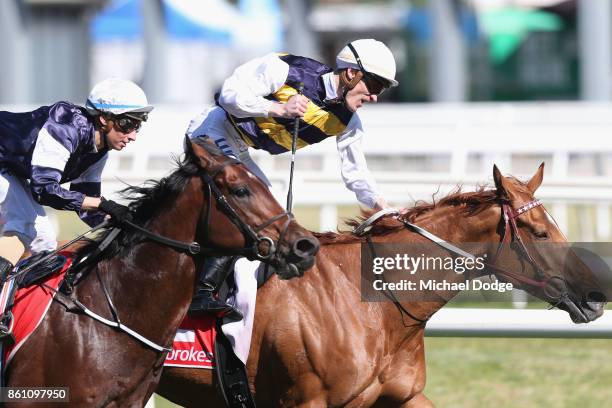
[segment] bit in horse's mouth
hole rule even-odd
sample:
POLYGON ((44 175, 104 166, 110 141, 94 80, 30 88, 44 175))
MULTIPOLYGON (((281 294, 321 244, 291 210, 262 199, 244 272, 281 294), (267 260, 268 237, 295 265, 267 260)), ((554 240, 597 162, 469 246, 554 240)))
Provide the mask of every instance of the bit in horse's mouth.
POLYGON ((295 264, 291 263, 290 262, 287 266, 290 272, 290 276, 296 276, 294 277, 302 276, 303 273, 300 273, 300 272, 295 264))

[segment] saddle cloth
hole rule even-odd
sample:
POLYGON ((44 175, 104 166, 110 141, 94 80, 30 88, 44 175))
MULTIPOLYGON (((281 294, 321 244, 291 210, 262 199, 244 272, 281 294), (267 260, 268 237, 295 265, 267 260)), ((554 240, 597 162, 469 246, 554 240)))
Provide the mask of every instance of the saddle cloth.
POLYGON ((214 343, 216 335, 216 316, 212 315, 205 315, 196 317, 186 316, 179 328, 174 338, 172 350, 167 356, 164 365, 172 367, 178 367, 212 369, 214 366, 214 343))
MULTIPOLYGON (((73 260, 73 253, 64 252, 60 254, 66 258, 66 263, 59 269, 34 285, 18 289, 15 295, 12 311, 13 315, 13 325, 12 330, 16 343, 4 348, 4 367, 8 366, 12 358, 38 326, 48 311, 55 294, 73 260)), ((245 364, 249 353, 254 317, 257 287, 257 273, 261 263, 241 258, 235 263, 234 276, 236 287, 228 300, 242 312, 244 319, 239 321, 228 321, 223 323, 222 330, 230 342, 237 357, 245 364)), ((215 324, 216 316, 204 316, 195 317, 186 316, 174 339, 173 351, 167 355, 165 365, 179 367, 206 368, 211 369, 214 365, 214 340, 216 336, 215 324)))
POLYGON ((55 290, 57 290, 62 282, 66 272, 72 263, 73 253, 63 252, 60 254, 66 257, 66 263, 59 269, 34 285, 18 289, 15 295, 12 310, 13 316, 12 331, 15 338, 15 343, 5 348, 3 357, 6 368, 15 354, 39 325, 47 312, 55 295, 55 290))
MULTIPOLYGON (((234 265, 234 278, 236 287, 228 301, 236 306, 244 316, 244 320, 236 321, 223 321, 222 330, 230 342, 237 357, 245 364, 248 357, 252 333, 256 299, 258 270, 261 264, 259 261, 250 261, 242 257, 234 265)), ((214 345, 216 334, 215 324, 216 316, 212 315, 204 315, 202 316, 187 316, 180 326, 173 343, 173 349, 168 355, 164 364, 166 366, 213 369, 214 365, 214 345)))

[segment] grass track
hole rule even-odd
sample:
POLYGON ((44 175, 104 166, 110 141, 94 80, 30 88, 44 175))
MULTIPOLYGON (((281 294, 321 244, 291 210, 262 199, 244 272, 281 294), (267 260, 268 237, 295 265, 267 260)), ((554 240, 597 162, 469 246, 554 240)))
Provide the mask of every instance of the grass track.
POLYGON ((427 377, 426 394, 438 407, 468 408, 477 407, 513 408, 518 407, 612 407, 612 340, 560 339, 486 339, 464 338, 426 338, 427 377))

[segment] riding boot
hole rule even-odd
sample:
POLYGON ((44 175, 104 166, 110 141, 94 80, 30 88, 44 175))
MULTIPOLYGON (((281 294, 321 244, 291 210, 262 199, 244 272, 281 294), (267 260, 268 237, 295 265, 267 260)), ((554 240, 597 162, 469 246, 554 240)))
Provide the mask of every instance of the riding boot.
MULTIPOLYGON (((3 257, 0 256, 0 293, 5 283, 9 273, 13 270, 14 267, 12 263, 3 257)), ((5 310, 4 312, 0 317, 0 342, 7 336, 11 336, 10 327, 10 314, 7 314, 5 310)))
POLYGON ((197 314, 208 313, 217 314, 235 320, 242 320, 243 316, 235 307, 223 301, 219 300, 216 293, 221 285, 225 280, 231 268, 233 257, 229 256, 211 257, 206 259, 201 269, 200 276, 194 297, 188 311, 189 314, 197 314))

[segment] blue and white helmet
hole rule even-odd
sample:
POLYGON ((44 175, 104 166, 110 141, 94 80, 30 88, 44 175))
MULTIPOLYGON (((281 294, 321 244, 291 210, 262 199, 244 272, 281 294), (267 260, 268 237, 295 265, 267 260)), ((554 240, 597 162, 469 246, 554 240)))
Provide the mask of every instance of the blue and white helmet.
POLYGON ((96 84, 91 91, 86 102, 85 108, 92 114, 108 113, 113 115, 130 114, 141 117, 145 120, 148 113, 153 110, 153 106, 148 104, 147 98, 143 90, 137 85, 131 81, 118 78, 108 78, 96 84))

